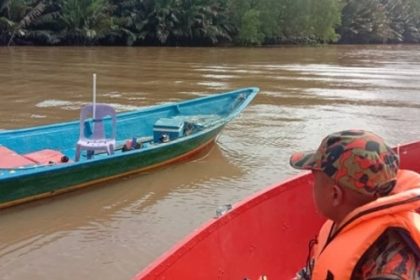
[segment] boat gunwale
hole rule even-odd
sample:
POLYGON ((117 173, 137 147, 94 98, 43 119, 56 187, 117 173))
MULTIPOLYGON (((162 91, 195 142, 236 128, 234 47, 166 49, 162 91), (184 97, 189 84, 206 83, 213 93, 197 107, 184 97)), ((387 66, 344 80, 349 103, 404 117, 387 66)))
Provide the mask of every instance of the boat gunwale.
POLYGON ((270 185, 238 202, 233 204, 231 210, 219 217, 215 217, 207 221, 182 238, 171 247, 133 277, 133 279, 142 279, 146 276, 159 276, 174 265, 180 258, 178 257, 185 255, 189 251, 200 244, 200 242, 210 236, 213 232, 243 215, 254 207, 273 197, 278 194, 293 191, 292 188, 286 188, 283 186, 296 182, 302 182, 311 180, 311 171, 303 171, 298 174, 292 176, 280 182, 270 185))
MULTIPOLYGON (((259 89, 255 87, 248 87, 220 94, 216 94, 195 99, 187 100, 173 104, 163 104, 151 106, 144 109, 139 109, 134 111, 124 112, 118 115, 119 119, 126 119, 133 115, 142 114, 148 112, 158 111, 169 106, 177 106, 185 104, 189 104, 211 99, 217 99, 222 96, 226 96, 234 94, 240 94, 245 91, 249 91, 246 99, 226 116, 216 121, 210 126, 196 132, 190 135, 186 135, 166 143, 160 143, 157 145, 151 145, 144 148, 125 152, 123 153, 115 153, 106 157, 99 157, 84 161, 73 162, 69 162, 62 164, 40 165, 39 166, 35 165, 27 168, 0 168, 0 172, 10 172, 7 174, 3 174, 0 178, 0 182, 3 181, 14 180, 17 178, 23 178, 39 174, 50 173, 58 171, 80 167, 89 166, 113 159, 117 160, 122 157, 134 157, 142 153, 159 149, 164 146, 170 146, 179 144, 181 142, 187 142, 218 129, 224 126, 244 109, 253 100, 259 89)), ((0 137, 3 134, 17 132, 22 133, 36 131, 45 128, 50 128, 63 127, 73 125, 79 125, 80 121, 76 120, 62 123, 52 124, 6 131, 0 131, 0 137)))
MULTIPOLYGON (((158 104, 149 106, 141 107, 135 110, 118 113, 117 118, 120 119, 125 119, 131 116, 146 113, 152 113, 156 111, 173 106, 179 106, 191 104, 203 101, 208 101, 212 99, 217 99, 220 97, 226 96, 234 94, 240 94, 245 91, 250 91, 250 92, 245 101, 241 105, 227 115, 234 117, 244 109, 253 99, 260 89, 257 87, 246 87, 227 92, 213 94, 193 99, 190 99, 177 102, 171 103, 158 104)), ((72 125, 80 125, 80 120, 78 119, 73 120, 55 123, 41 125, 37 126, 27 127, 12 129, 0 130, 0 137, 7 136, 7 134, 11 134, 22 133, 34 131, 47 128, 59 128, 72 125)))
POLYGON ((187 142, 209 133, 215 130, 221 129, 225 124, 226 126, 227 121, 220 122, 221 123, 199 131, 193 134, 181 137, 166 143, 160 143, 156 145, 153 145, 140 149, 133 150, 122 153, 115 153, 111 155, 107 155, 106 157, 93 158, 89 160, 75 162, 75 161, 65 163, 61 164, 56 164, 36 166, 28 169, 20 168, 0 169, 0 171, 7 171, 5 172, 16 171, 14 172, 3 176, 5 177, 0 177, 0 182, 5 181, 9 179, 24 178, 28 176, 32 176, 35 174, 51 173, 51 172, 74 168, 81 167, 90 167, 91 165, 98 164, 114 159, 133 157, 137 156, 137 155, 165 147, 175 146, 181 142, 187 142), (19 173, 19 171, 28 171, 24 173, 19 173))

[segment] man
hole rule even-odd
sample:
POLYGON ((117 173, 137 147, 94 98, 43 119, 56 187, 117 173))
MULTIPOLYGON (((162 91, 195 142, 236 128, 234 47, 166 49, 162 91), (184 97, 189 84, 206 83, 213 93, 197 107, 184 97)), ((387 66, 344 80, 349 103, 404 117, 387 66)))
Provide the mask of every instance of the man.
POLYGON ((311 170, 314 176, 314 200, 319 212, 328 219, 320 231, 305 268, 297 274, 296 279, 329 280, 358 279, 384 280, 399 279, 420 279, 420 215, 415 212, 420 206, 420 175, 412 171, 399 170, 399 157, 384 142, 382 138, 370 132, 358 130, 349 130, 331 134, 324 138, 319 147, 315 152, 293 154, 289 162, 294 168, 311 170))

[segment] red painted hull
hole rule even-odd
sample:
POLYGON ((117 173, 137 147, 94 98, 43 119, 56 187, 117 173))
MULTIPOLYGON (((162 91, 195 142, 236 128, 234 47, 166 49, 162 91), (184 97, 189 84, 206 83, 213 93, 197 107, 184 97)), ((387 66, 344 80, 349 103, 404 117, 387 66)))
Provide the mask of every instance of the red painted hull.
MULTIPOLYGON (((308 253, 308 241, 316 235, 324 219, 317 214, 313 204, 311 187, 313 179, 311 174, 306 173, 270 187, 250 197, 234 206, 228 213, 207 223, 195 232, 191 234, 137 275, 134 279, 201 279, 205 280, 224 279, 257 279, 262 275, 266 275, 270 279, 291 279, 300 268, 305 264, 308 253)), ((420 142, 415 142, 398 147, 401 160, 401 168, 408 169, 420 172, 420 142)))

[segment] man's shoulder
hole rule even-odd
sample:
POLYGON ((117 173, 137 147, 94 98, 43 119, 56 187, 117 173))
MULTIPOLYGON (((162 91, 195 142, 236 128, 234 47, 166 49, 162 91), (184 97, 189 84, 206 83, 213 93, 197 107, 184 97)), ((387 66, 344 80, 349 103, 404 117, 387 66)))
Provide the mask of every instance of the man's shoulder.
POLYGON ((364 254, 357 265, 353 275, 352 279, 408 279, 406 280, 420 279, 420 261, 418 256, 419 252, 418 246, 410 237, 407 232, 401 229, 392 228, 385 231, 364 254))

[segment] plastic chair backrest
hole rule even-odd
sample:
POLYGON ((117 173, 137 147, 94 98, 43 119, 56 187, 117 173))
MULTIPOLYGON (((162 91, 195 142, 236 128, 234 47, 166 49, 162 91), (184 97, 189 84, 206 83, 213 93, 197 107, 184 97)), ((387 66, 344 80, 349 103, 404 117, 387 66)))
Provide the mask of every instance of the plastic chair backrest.
POLYGON ((89 104, 84 106, 81 110, 80 117, 80 139, 105 139, 106 137, 105 131, 104 120, 107 116, 111 117, 112 124, 112 128, 111 139, 115 139, 116 135, 116 113, 114 109, 110 105, 99 103, 95 104, 95 120, 93 120, 93 131, 91 135, 86 135, 86 129, 85 124, 88 120, 93 118, 93 104, 89 104))

